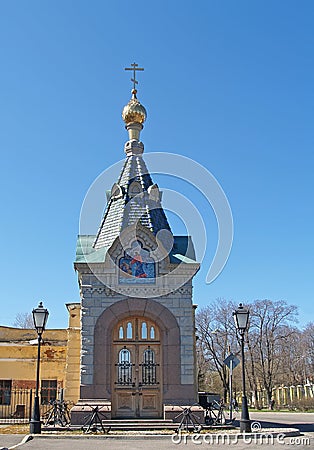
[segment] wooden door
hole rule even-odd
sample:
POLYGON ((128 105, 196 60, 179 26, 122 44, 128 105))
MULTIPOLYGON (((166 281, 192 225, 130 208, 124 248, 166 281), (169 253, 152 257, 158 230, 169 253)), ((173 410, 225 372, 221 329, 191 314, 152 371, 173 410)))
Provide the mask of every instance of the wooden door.
POLYGON ((133 317, 118 323, 114 330, 113 343, 113 350, 112 354, 114 359, 112 366, 113 370, 112 377, 112 417, 117 418, 158 418, 162 417, 162 401, 161 394, 162 390, 161 381, 161 351, 159 330, 155 323, 144 318, 138 317, 133 317))

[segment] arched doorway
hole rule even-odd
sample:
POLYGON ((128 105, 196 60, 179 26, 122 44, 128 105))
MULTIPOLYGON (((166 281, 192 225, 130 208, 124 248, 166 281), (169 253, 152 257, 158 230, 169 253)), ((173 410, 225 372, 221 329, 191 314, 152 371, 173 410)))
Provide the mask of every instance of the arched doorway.
POLYGON ((117 323, 113 330, 112 343, 112 403, 112 418, 157 418, 162 417, 162 371, 161 369, 162 361, 160 335, 160 330, 156 323, 145 317, 135 317, 133 316, 122 320, 117 323))

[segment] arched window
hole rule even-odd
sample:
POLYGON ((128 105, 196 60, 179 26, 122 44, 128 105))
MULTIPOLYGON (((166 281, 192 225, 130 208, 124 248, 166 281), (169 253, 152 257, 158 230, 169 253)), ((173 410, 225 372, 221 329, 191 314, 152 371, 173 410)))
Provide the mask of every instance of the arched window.
POLYGON ((136 181, 134 181, 130 184, 128 192, 130 197, 133 197, 141 193, 142 192, 142 188, 140 183, 136 181))
POLYGON ((115 182, 111 189, 111 196, 113 199, 117 199, 123 197, 123 191, 121 187, 116 183, 115 182))
POLYGON ((132 384, 132 369, 131 354, 129 350, 125 347, 119 351, 118 358, 118 364, 115 365, 118 367, 118 377, 117 384, 123 385, 127 385, 132 384))
POLYGON ((128 317, 122 320, 117 323, 113 333, 113 337, 115 341, 124 341, 125 346, 127 340, 128 342, 141 340, 149 345, 149 341, 160 342, 160 334, 158 326, 152 321, 147 317, 142 316, 140 317, 128 317))
POLYGON ((145 350, 143 354, 143 362, 147 364, 151 364, 155 362, 155 354, 153 350, 148 347, 149 348, 145 350))
POLYGON ((148 347, 143 353, 143 363, 141 364, 142 368, 142 384, 145 385, 149 385, 158 384, 158 382, 156 376, 156 369, 157 365, 155 362, 155 353, 148 345, 148 347))
POLYGON ((130 322, 128 322, 127 327, 127 333, 126 331, 127 337, 126 335, 127 339, 132 339, 132 323, 130 322))
POLYGON ((146 322, 142 322, 141 331, 141 338, 143 339, 147 339, 147 326, 146 322))
POLYGON ((119 364, 122 363, 131 363, 131 354, 129 350, 124 347, 124 348, 120 350, 119 355, 119 364))

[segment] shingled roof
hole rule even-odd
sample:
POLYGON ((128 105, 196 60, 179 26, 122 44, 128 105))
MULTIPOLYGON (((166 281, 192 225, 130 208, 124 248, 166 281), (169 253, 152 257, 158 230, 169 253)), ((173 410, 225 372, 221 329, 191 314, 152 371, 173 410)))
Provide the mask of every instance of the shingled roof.
POLYGON ((93 247, 97 250, 103 247, 110 247, 114 241, 124 229, 139 222, 142 225, 147 228, 155 235, 160 231, 165 229, 171 232, 171 230, 164 211, 161 205, 161 194, 156 184, 154 184, 141 154, 130 154, 126 159, 119 178, 117 182, 113 185, 104 215, 98 231, 96 237, 93 247))

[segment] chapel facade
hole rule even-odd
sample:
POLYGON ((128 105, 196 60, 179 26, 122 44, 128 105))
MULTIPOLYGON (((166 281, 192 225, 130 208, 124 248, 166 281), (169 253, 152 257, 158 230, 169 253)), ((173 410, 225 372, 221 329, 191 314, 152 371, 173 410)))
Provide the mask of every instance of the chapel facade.
POLYGON ((81 343, 80 400, 72 412, 72 422, 79 421, 79 412, 82 405, 92 403, 106 406, 106 415, 114 419, 146 418, 164 418, 166 409, 174 405, 191 405, 198 401, 195 338, 195 306, 192 299, 192 280, 199 268, 191 237, 187 236, 174 236, 162 206, 162 193, 150 176, 143 157, 144 146, 140 139, 140 133, 146 118, 146 110, 137 97, 135 86, 136 65, 132 65, 134 72, 132 97, 121 113, 129 136, 124 148, 126 158, 119 177, 112 187, 98 231, 95 235, 78 235, 76 258, 74 266, 77 272, 81 298, 81 343))

